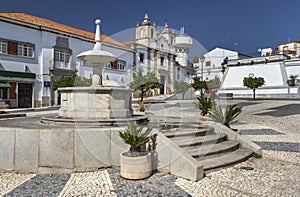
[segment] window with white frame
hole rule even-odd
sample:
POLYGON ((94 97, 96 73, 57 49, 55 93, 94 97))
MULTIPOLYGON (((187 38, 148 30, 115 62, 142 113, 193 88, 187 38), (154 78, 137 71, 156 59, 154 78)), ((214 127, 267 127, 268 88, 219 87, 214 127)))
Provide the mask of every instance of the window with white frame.
POLYGON ((72 53, 71 50, 63 49, 55 49, 54 47, 54 65, 56 68, 65 69, 70 69, 70 65, 71 53, 72 53))
POLYGON ((69 63, 71 54, 69 51, 59 50, 55 50, 54 59, 55 61, 60 62, 69 63))
POLYGON ((0 54, 3 54, 12 55, 14 56, 34 58, 34 44, 21 42, 12 40, 2 39, 0 37, 0 54))
POLYGON ((118 60, 117 65, 117 69, 120 70, 124 71, 126 67, 126 62, 124 61, 118 60))
POLYGON ((7 41, 3 40, 0 40, 0 53, 5 54, 7 54, 7 41))
POLYGON ((207 67, 211 66, 211 61, 206 61, 205 64, 207 67))
POLYGON ((29 44, 18 43, 18 56, 29 57, 34 57, 33 49, 33 45, 29 44))
POLYGON ((104 65, 104 68, 107 69, 111 69, 111 63, 108 63, 104 65))

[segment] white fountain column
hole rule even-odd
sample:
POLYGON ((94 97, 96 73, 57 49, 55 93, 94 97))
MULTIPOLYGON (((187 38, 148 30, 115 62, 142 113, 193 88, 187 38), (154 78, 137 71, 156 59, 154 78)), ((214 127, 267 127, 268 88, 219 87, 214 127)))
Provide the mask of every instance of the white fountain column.
POLYGON ((117 58, 111 53, 102 49, 101 38, 101 33, 100 28, 101 20, 97 19, 95 22, 96 26, 95 39, 95 43, 93 49, 88 51, 83 52, 78 55, 77 58, 92 66, 93 70, 92 85, 91 87, 102 87, 102 70, 104 65, 111 62, 115 61, 117 58))
MULTIPOLYGON (((93 70, 92 83, 91 87, 95 87, 99 86, 101 87, 103 86, 102 81, 102 73, 103 65, 95 63, 93 65, 92 63, 93 70)), ((95 39, 95 44, 93 49, 96 50, 102 51, 101 37, 101 33, 100 28, 101 20, 99 19, 98 18, 95 22, 96 26, 95 39)))

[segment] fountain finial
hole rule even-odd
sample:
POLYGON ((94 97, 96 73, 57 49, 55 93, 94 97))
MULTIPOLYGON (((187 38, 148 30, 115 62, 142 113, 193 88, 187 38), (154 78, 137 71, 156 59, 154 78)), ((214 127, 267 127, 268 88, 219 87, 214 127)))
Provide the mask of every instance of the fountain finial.
POLYGON ((100 49, 100 50, 102 49, 101 42, 101 35, 100 28, 101 20, 99 19, 98 18, 95 22, 96 26, 95 41, 96 42, 94 46, 94 49, 100 49))

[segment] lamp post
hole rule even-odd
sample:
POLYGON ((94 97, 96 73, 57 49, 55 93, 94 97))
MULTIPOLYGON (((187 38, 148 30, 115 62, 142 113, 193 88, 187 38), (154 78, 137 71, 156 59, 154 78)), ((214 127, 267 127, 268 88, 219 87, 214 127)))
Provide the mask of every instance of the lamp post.
POLYGON ((200 58, 201 66, 201 81, 203 81, 203 64, 205 60, 205 58, 203 54, 200 58))

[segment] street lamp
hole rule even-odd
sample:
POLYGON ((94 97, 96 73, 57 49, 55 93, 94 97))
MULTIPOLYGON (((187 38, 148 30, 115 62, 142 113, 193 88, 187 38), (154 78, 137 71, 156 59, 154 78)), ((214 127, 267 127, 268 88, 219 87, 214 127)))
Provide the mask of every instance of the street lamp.
POLYGON ((205 60, 205 58, 203 54, 200 58, 201 66, 201 81, 203 81, 203 64, 205 60))

